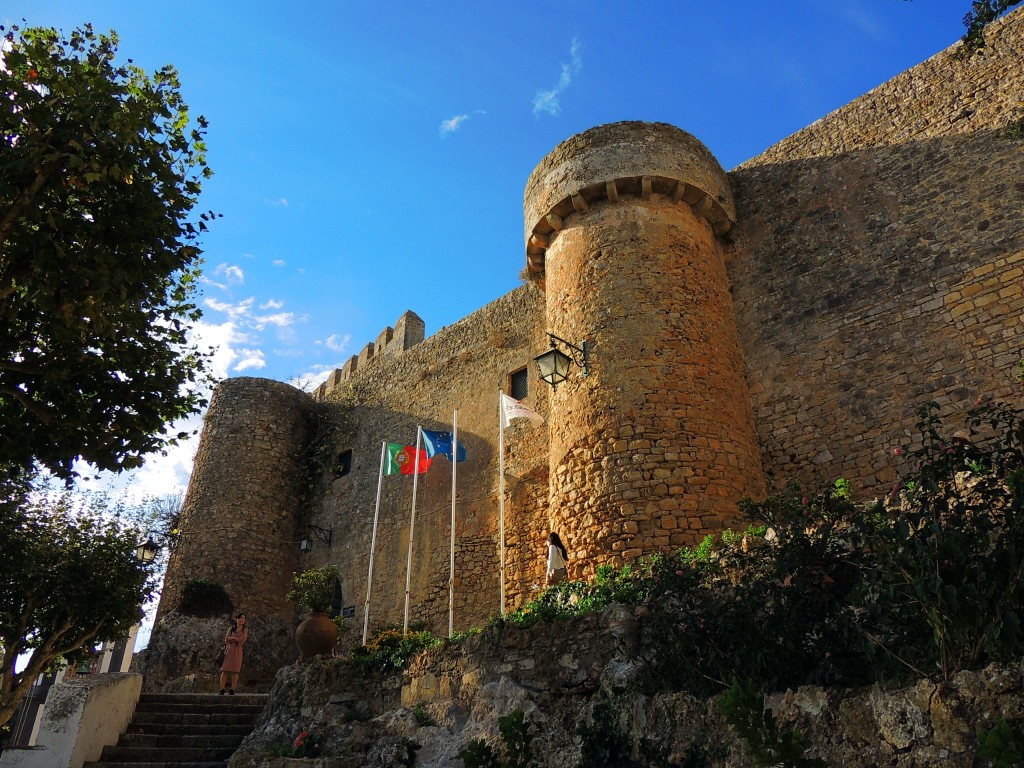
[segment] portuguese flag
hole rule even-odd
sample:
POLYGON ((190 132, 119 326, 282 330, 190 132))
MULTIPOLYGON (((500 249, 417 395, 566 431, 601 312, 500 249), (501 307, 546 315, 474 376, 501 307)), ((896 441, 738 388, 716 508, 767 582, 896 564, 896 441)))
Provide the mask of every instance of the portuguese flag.
MULTIPOLYGON (((394 475, 413 475, 416 467, 416 447, 412 445, 407 445, 388 443, 387 448, 387 461, 385 467, 385 474, 389 476, 394 475)), ((429 468, 431 460, 422 448, 419 452, 419 473, 423 475, 429 468)))

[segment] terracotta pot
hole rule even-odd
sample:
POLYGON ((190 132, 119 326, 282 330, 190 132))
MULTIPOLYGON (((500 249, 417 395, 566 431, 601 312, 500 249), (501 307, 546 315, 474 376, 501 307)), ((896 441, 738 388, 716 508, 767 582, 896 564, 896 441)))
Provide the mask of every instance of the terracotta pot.
POLYGON ((327 613, 314 610, 304 621, 300 623, 295 632, 295 641, 300 653, 300 660, 304 660, 328 653, 332 650, 338 639, 337 628, 327 613))

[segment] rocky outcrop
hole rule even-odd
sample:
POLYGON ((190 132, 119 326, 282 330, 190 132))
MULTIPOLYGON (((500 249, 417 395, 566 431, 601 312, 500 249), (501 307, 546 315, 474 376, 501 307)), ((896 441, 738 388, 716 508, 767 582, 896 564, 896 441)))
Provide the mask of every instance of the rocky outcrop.
MULTIPOLYGON (((642 692, 655 689, 639 638, 636 611, 613 605, 603 613, 556 624, 544 623, 525 629, 510 625, 493 627, 458 643, 446 643, 421 655, 404 672, 366 672, 337 659, 287 667, 280 672, 262 721, 231 760, 231 768, 352 768, 413 765, 422 768, 453 768, 464 765, 457 754, 475 738, 499 746, 498 718, 520 709, 534 734, 533 751, 538 768, 603 765, 630 766, 706 766, 710 768, 745 768, 752 765, 744 744, 727 725, 715 699, 701 700, 683 691, 642 692), (316 734, 323 749, 319 757, 300 760, 273 756, 274 748, 290 745, 302 730, 316 734)), ((975 765, 976 730, 993 726, 1000 716, 1017 723, 1024 719, 1022 668, 1020 664, 959 673, 948 685, 925 681, 891 690, 874 687, 847 690, 806 687, 770 695, 765 701, 782 729, 800 728, 814 755, 834 766, 964 767, 975 765)))

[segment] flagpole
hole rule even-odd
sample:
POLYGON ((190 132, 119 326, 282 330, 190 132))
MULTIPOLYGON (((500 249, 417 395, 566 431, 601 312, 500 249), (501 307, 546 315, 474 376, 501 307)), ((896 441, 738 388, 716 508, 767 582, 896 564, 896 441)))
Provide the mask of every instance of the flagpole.
POLYGON ((405 601, 403 631, 403 635, 408 634, 410 592, 412 557, 414 534, 417 488, 419 471, 422 436, 421 428, 417 425, 417 437, 414 461, 414 473, 411 516, 410 521, 410 527, 405 590, 405 601))
POLYGON ((387 452, 387 442, 382 440, 382 446, 378 484, 370 548, 366 599, 364 607, 364 620, 362 638, 362 644, 366 645, 368 637, 368 626, 372 581, 375 544, 377 534, 382 486, 382 479, 384 475, 384 464, 387 452))
POLYGON ((504 487, 504 454, 503 445, 504 423, 504 413, 501 395, 503 391, 498 387, 499 397, 499 568, 500 612, 503 617, 506 613, 505 596, 505 548, 504 515, 505 498, 504 487))
POLYGON ((457 408, 453 413, 452 454, 451 526, 450 549, 449 609, 448 635, 450 639, 453 635, 454 599, 455 546, 456 502, 456 485, 458 454, 457 408))

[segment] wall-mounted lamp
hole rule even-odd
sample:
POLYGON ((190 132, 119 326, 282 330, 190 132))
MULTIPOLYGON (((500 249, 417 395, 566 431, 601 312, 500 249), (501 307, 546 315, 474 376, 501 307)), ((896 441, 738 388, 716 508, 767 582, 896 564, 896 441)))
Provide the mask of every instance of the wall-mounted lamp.
POLYGON ((539 370, 541 379, 555 388, 561 383, 567 379, 570 366, 575 362, 581 367, 583 377, 588 377, 589 371, 588 343, 584 339, 578 347, 553 334, 548 333, 551 347, 548 351, 534 358, 539 370), (579 355, 579 360, 574 356, 567 355, 559 348, 559 344, 563 345, 579 355))
MULTIPOLYGON (((333 529, 325 529, 311 524, 307 526, 307 530, 310 535, 318 539, 330 549, 333 537, 333 529)), ((307 536, 300 541, 300 551, 304 553, 309 553, 312 549, 312 539, 307 536)))
POLYGON ((177 541, 178 529, 167 532, 161 531, 149 531, 147 535, 147 540, 139 545, 136 550, 136 554, 138 558, 147 563, 153 562, 158 555, 161 549, 166 548, 172 551, 177 541))
POLYGON ((153 539, 152 535, 149 535, 146 542, 142 543, 137 547, 136 554, 143 562, 150 563, 155 559, 161 548, 159 544, 153 539))

